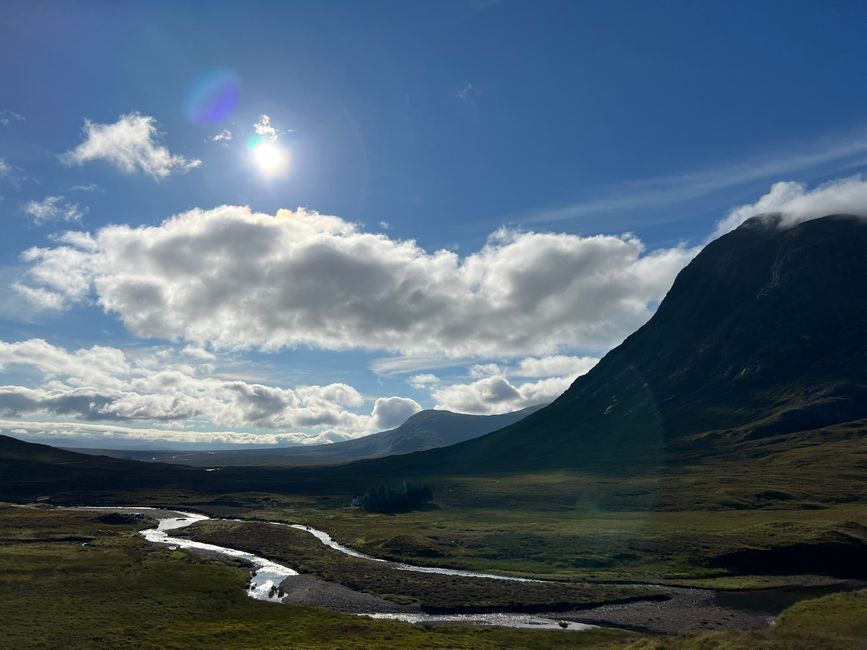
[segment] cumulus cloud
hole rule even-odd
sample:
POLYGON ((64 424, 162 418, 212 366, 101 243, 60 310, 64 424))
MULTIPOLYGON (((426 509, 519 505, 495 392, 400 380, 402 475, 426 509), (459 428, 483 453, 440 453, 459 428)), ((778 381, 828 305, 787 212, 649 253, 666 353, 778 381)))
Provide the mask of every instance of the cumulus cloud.
POLYGON ((472 414, 500 414, 536 405, 550 403, 564 392, 578 376, 585 374, 598 362, 598 358, 561 355, 552 355, 544 357, 533 357, 522 359, 518 364, 476 364, 469 369, 470 377, 477 380, 469 383, 454 383, 447 386, 433 387, 431 394, 437 402, 437 408, 472 414), (532 382, 516 382, 513 378, 542 378, 532 382))
POLYGON ((372 413, 372 415, 377 429, 384 430, 392 429, 401 425, 412 415, 423 409, 416 401, 409 398, 397 397, 390 397, 376 399, 372 413))
POLYGON ((768 192, 754 203, 734 208, 717 225, 711 238, 716 238, 733 230, 748 219, 759 214, 778 213, 782 216, 781 227, 788 227, 801 222, 834 214, 846 214, 867 217, 867 178, 862 174, 822 184, 811 190, 803 183, 788 181, 774 183, 768 192))
POLYGON ((369 414, 356 412, 368 402, 354 387, 341 383, 284 388, 224 377, 215 371, 213 364, 194 365, 164 350, 157 353, 131 355, 117 348, 101 346, 69 351, 39 338, 12 343, 0 341, 0 372, 23 371, 39 373, 40 379, 33 385, 0 385, 0 416, 9 418, 35 414, 66 417, 81 422, 111 421, 153 423, 160 422, 261 429, 292 429, 292 435, 332 440, 346 439, 395 426, 421 408, 414 400, 398 397, 378 398, 369 414))
POLYGON ((418 357, 493 358, 555 354, 565 348, 605 349, 617 343, 649 318, 654 304, 665 294, 677 273, 696 252, 680 247, 648 253, 640 240, 630 235, 584 237, 567 234, 497 231, 480 251, 463 256, 444 250, 428 252, 412 241, 394 240, 381 233, 369 233, 340 218, 302 210, 269 216, 241 207, 225 206, 209 210, 192 210, 153 226, 106 226, 84 240, 60 239, 52 246, 27 250, 23 257, 29 268, 27 286, 56 294, 60 304, 67 305, 95 298, 105 311, 118 315, 130 331, 140 336, 209 344, 215 348, 259 348, 268 350, 303 345, 336 350, 356 348, 376 349, 418 357))
POLYGON ((96 160, 105 161, 127 174, 141 172, 155 179, 165 178, 174 173, 183 173, 201 165, 201 161, 173 154, 161 142, 161 136, 154 118, 134 112, 120 116, 119 121, 109 124, 101 124, 86 120, 83 129, 84 141, 72 150, 62 154, 61 159, 64 163, 71 165, 79 165, 96 160))
POLYGON ((533 382, 513 383, 504 376, 496 375, 465 384, 455 384, 434 390, 432 394, 437 403, 435 408, 463 413, 484 415, 505 413, 537 405, 549 403, 561 395, 574 381, 575 377, 552 377, 533 382))
POLYGON ((49 196, 40 201, 32 200, 22 205, 22 211, 30 217, 38 225, 55 221, 75 222, 80 221, 82 217, 87 211, 86 207, 82 208, 78 204, 66 201, 64 196, 49 196))
POLYGON ((277 129, 272 126, 270 117, 265 114, 261 115, 259 121, 253 126, 256 134, 267 138, 271 140, 276 140, 279 133, 277 129))
POLYGON ((598 357, 555 355, 545 357, 522 359, 518 367, 512 370, 510 374, 521 377, 536 377, 567 376, 576 377, 584 374, 599 362, 598 357))
POLYGON ((4 159, 0 158, 0 176, 5 176, 11 173, 11 167, 4 159))

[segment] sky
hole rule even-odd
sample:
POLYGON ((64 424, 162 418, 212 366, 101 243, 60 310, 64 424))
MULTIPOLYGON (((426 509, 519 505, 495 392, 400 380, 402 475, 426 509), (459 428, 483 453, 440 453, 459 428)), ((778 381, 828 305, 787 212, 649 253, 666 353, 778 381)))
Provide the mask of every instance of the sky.
POLYGON ((336 442, 395 427, 422 408, 486 415, 551 401, 652 315, 679 271, 709 242, 759 212, 782 211, 796 219, 867 210, 867 8, 863 2, 479 1, 395 2, 52 2, 8 0, 0 9, 0 430, 23 438, 73 446, 206 448, 336 442))

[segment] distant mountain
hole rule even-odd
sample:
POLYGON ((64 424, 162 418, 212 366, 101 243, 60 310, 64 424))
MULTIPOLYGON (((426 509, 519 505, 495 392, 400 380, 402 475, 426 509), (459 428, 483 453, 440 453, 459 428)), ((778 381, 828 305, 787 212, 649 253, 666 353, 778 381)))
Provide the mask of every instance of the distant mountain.
POLYGON ((514 423, 539 410, 543 404, 507 414, 485 416, 461 414, 443 410, 425 410, 415 414, 397 428, 351 440, 330 444, 260 449, 201 451, 175 451, 88 449, 71 449, 76 452, 136 460, 183 464, 195 466, 302 466, 342 464, 356 460, 408 453, 442 447, 473 439, 514 423))
POLYGON ((453 472, 512 471, 603 466, 643 466, 676 460, 677 456, 719 452, 738 441, 813 429, 867 417, 867 221, 852 216, 829 216, 785 228, 777 215, 754 217, 732 232, 709 244, 679 275, 652 319, 607 355, 551 405, 513 425, 483 437, 444 449, 388 460, 392 472, 423 473, 428 467, 453 472))

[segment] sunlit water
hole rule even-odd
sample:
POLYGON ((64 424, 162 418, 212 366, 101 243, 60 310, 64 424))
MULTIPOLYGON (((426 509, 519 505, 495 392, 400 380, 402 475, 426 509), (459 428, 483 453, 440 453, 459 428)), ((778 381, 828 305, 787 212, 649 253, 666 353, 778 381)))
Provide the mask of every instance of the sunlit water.
MULTIPOLYGON (((168 531, 177 530, 211 518, 200 514, 151 508, 85 507, 90 510, 105 510, 152 514, 160 517, 158 527, 139 531, 148 542, 179 548, 202 551, 243 561, 251 565, 251 582, 247 590, 248 596, 258 600, 282 602, 281 583, 288 578, 299 575, 295 570, 248 552, 170 535, 168 531)), ((558 621, 521 613, 456 614, 433 615, 422 613, 391 613, 372 612, 359 615, 374 618, 416 623, 444 623, 549 630, 586 630, 597 626, 572 622, 558 621)), ((290 525, 277 522, 267 522, 277 525, 287 526, 310 533, 325 545, 353 557, 385 563, 399 570, 469 577, 526 582, 535 580, 458 570, 416 566, 388 561, 363 554, 337 543, 325 532, 303 525, 290 525)), ((216 519, 216 521, 245 521, 216 519)))

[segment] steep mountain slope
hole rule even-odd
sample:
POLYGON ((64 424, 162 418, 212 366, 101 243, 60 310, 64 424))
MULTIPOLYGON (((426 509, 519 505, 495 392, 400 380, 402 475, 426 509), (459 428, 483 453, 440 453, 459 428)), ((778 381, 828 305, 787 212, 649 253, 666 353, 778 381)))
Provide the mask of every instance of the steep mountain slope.
POLYGON ((73 449, 77 452, 138 460, 185 464, 195 466, 282 466, 286 467, 341 464, 356 460, 408 453, 447 446, 481 436, 514 423, 543 407, 534 406, 518 411, 500 415, 485 416, 461 414, 443 410, 426 410, 415 414, 399 427, 360 438, 331 444, 282 448, 241 450, 197 451, 111 450, 73 449))
POLYGON ((673 461, 676 456, 723 449, 733 441, 811 429, 867 417, 867 221, 837 214, 783 229, 779 215, 753 218, 734 231, 711 243, 681 272, 652 319, 611 352, 548 407, 511 426, 478 439, 441 450, 409 456, 393 463, 394 471, 423 471, 424 466, 446 468, 453 472, 504 471, 603 466, 638 467, 673 461))

